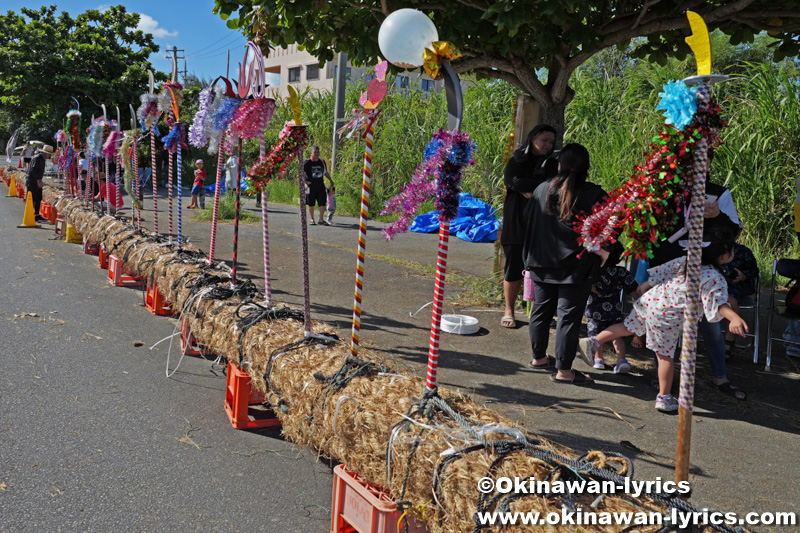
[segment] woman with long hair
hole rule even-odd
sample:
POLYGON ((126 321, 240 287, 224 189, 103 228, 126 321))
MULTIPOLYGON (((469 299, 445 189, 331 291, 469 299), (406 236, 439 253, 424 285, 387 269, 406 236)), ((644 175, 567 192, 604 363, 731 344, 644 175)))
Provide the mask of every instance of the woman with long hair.
POLYGON ((524 266, 522 250, 525 239, 525 227, 524 210, 535 189, 543 182, 553 177, 556 170, 555 160, 551 158, 557 132, 552 126, 541 124, 533 128, 522 145, 509 160, 504 170, 504 182, 506 189, 506 197, 504 202, 502 231, 500 240, 505 257, 504 284, 505 311, 501 321, 503 327, 514 328, 516 324, 514 311, 522 283, 524 266))
POLYGON ((537 186, 525 212, 527 222, 523 252, 524 261, 534 283, 535 299, 529 327, 533 356, 530 366, 538 370, 557 370, 550 378, 557 383, 585 384, 593 382, 588 375, 573 371, 572 366, 577 350, 582 317, 593 282, 607 253, 602 250, 596 253, 587 252, 578 242, 575 229, 576 215, 590 212, 594 205, 602 201, 606 194, 600 186, 587 181, 590 160, 587 148, 575 142, 564 146, 558 158, 558 171, 554 178, 537 186), (556 312, 558 317, 556 336, 555 359, 547 356, 551 319, 556 312))

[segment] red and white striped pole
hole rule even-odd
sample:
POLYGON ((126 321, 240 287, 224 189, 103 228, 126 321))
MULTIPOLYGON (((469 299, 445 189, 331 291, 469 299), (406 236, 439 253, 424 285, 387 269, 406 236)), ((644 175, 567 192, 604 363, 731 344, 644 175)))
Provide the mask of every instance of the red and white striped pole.
POLYGON ((119 154, 117 157, 117 178, 116 182, 117 194, 117 205, 116 214, 121 216, 122 198, 123 172, 123 159, 119 154))
POLYGON ((362 182, 362 190, 357 257, 357 266, 353 313, 351 344, 351 353, 354 357, 358 355, 360 346, 361 308, 362 301, 367 225, 370 196, 371 176, 371 165, 373 149, 373 124, 370 123, 365 134, 366 139, 362 182))
POLYGON ((218 153, 217 168, 215 187, 211 233, 210 242, 209 261, 213 263, 215 259, 215 254, 216 236, 218 217, 218 210, 220 194, 221 179, 223 164, 224 145, 226 136, 224 132, 219 145, 218 153))
MULTIPOLYGON (((109 156, 104 154, 105 171, 106 181, 106 196, 105 194, 106 203, 105 201, 109 214, 111 209, 111 197, 110 186, 111 184, 109 172, 110 172, 110 165, 109 156)), ((101 213, 105 214, 105 207, 104 209, 102 200, 101 199, 101 213)))
POLYGON ((150 141, 151 163, 151 175, 153 194, 153 209, 154 231, 158 235, 158 215, 157 200, 158 196, 157 187, 157 176, 156 155, 155 148, 156 150, 155 133, 155 124, 152 125, 150 132, 150 141))
POLYGON ((437 387, 437 376, 439 349, 440 329, 443 305, 449 241, 450 222, 442 222, 440 226, 439 243, 433 305, 430 342, 427 372, 426 389, 431 391, 437 387))
POLYGON ((135 200, 133 202, 134 208, 136 212, 137 226, 137 230, 141 232, 141 211, 137 206, 137 201, 139 201, 139 177, 138 156, 138 152, 136 131, 133 132, 132 154, 134 187, 133 188, 135 196, 135 200))
POLYGON ((169 244, 173 244, 173 176, 174 166, 172 153, 167 150, 166 154, 168 158, 168 228, 169 244))

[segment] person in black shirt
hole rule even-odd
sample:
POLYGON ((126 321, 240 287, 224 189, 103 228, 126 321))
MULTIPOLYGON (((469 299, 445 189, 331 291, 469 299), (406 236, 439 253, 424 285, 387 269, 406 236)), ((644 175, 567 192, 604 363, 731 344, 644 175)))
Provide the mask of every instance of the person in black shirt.
POLYGON ((557 168, 557 163, 550 157, 553 152, 556 133, 555 128, 541 123, 532 129, 521 148, 517 150, 509 160, 504 170, 504 180, 506 191, 503 212, 503 225, 500 241, 505 256, 504 285, 505 309, 500 326, 511 328, 516 326, 514 311, 522 283, 524 266, 522 252, 525 234, 524 211, 530 197, 538 185, 554 176, 557 168))
POLYGON ((40 215, 40 207, 42 199, 43 185, 43 176, 45 171, 46 161, 50 159, 54 152, 53 147, 45 144, 32 159, 26 173, 26 184, 27 190, 31 193, 36 221, 43 222, 47 220, 40 215))
POLYGON ((312 146, 310 159, 305 162, 303 166, 307 188, 307 196, 306 198, 311 225, 316 225, 317 223, 314 218, 314 206, 319 206, 319 218, 318 223, 324 225, 331 225, 323 219, 323 217, 327 202, 327 196, 324 178, 328 179, 331 186, 335 185, 327 169, 327 166, 324 160, 320 158, 320 150, 319 146, 312 146))
POLYGON ((557 373, 551 376, 552 380, 559 383, 587 384, 593 382, 588 375, 574 371, 572 367, 578 345, 581 322, 590 292, 603 260, 608 257, 608 252, 602 250, 596 253, 587 252, 578 242, 574 226, 577 214, 591 212, 592 207, 603 200, 606 194, 600 186, 587 181, 590 160, 587 148, 575 142, 564 146, 558 160, 558 172, 553 179, 538 185, 526 207, 525 216, 527 222, 523 250, 524 261, 534 283, 535 301, 530 320, 529 329, 533 358, 529 365, 535 369, 556 369, 557 373), (554 360, 547 356, 551 321, 555 312, 558 317, 554 360))

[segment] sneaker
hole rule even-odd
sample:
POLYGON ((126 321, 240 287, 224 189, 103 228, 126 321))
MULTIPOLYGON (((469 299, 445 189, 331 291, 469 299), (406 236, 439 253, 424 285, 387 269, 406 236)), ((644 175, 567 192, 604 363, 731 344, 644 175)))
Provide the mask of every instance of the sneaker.
POLYGON ((596 347, 593 339, 589 338, 583 338, 579 340, 578 346, 578 350, 581 357, 589 366, 594 366, 594 356, 596 349, 596 347))
POLYGON ((678 402, 676 398, 670 394, 664 396, 658 395, 656 400, 655 405, 656 410, 663 412, 673 412, 678 410, 679 406, 678 402))
POLYGON ((630 372, 631 366, 629 362, 625 359, 620 359, 616 364, 614 368, 614 374, 626 374, 630 372))
POLYGON ((600 358, 595 358, 594 361, 593 368, 600 370, 606 369, 605 368, 605 364, 604 359, 600 358))

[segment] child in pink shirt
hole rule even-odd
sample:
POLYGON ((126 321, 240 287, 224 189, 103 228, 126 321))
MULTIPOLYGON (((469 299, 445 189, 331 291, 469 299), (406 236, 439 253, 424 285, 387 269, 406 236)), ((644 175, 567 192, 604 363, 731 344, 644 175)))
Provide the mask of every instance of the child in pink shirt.
POLYGON ((189 209, 204 208, 205 192, 204 184, 206 177, 206 173, 204 169, 204 162, 199 159, 195 163, 196 169, 194 175, 194 183, 191 192, 192 196, 190 205, 186 207, 189 209), (200 199, 200 204, 198 207, 198 196, 200 199))

